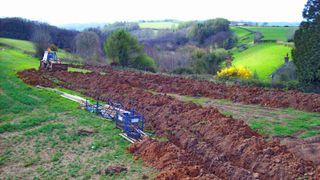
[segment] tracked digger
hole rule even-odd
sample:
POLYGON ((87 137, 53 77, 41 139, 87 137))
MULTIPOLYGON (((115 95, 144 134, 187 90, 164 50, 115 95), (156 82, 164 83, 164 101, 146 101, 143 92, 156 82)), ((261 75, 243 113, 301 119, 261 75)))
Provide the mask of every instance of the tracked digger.
POLYGON ((44 53, 42 60, 40 60, 40 65, 39 69, 41 70, 52 71, 67 71, 68 69, 68 64, 64 64, 57 58, 57 54, 56 51, 52 51, 49 47, 44 53))

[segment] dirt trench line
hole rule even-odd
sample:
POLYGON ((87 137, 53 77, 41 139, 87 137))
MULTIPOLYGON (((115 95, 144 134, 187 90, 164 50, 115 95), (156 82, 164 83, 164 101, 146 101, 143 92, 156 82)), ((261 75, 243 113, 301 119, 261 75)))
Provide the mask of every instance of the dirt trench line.
MULTIPOLYGON (((258 134, 252 130, 242 121, 223 115, 216 109, 212 107, 205 107, 192 103, 182 102, 168 96, 162 95, 156 95, 146 92, 144 87, 138 89, 135 86, 128 83, 132 79, 119 79, 118 75, 102 76, 96 73, 74 73, 59 72, 50 74, 61 81, 58 85, 71 90, 77 91, 81 90, 86 96, 95 97, 99 96, 105 100, 110 97, 121 102, 127 107, 133 107, 139 111, 144 113, 147 120, 146 124, 154 130, 157 135, 168 137, 169 141, 163 144, 160 142, 148 143, 148 140, 137 145, 137 147, 132 151, 142 158, 159 156, 159 160, 166 157, 172 160, 173 165, 164 160, 161 175, 166 175, 165 177, 175 177, 179 174, 185 177, 202 178, 215 176, 225 179, 253 179, 257 178, 262 179, 280 179, 308 177, 311 178, 316 176, 315 166, 310 162, 299 158, 291 153, 283 146, 276 142, 267 142, 258 134), (159 148, 152 149, 153 145, 159 146, 159 148), (169 148, 171 151, 164 151, 169 148), (171 169, 174 166, 176 170, 171 169)), ((28 71, 22 76, 35 77, 42 76, 39 72, 28 71)), ((46 79, 40 79, 37 81, 32 81, 32 83, 49 84, 46 79)), ((135 83, 139 84, 139 80, 135 83)))

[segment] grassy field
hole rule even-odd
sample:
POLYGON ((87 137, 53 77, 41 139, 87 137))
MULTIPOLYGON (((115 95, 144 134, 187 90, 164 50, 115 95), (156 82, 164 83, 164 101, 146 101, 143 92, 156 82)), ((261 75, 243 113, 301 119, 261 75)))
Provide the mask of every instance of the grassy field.
POLYGON ((243 28, 245 28, 249 30, 258 32, 262 33, 264 37, 263 36, 262 40, 272 40, 287 41, 289 36, 298 28, 294 27, 265 27, 251 26, 247 26, 243 28))
POLYGON ((246 29, 245 28, 232 26, 231 28, 231 32, 232 30, 236 35, 238 39, 237 45, 238 43, 238 45, 243 44, 247 45, 249 47, 253 45, 254 38, 254 34, 246 29))
POLYGON ((242 27, 235 26, 231 26, 230 28, 232 32, 233 31, 238 37, 243 37, 247 35, 252 34, 252 32, 251 32, 246 29, 242 27))
POLYGON ((174 29, 178 27, 179 23, 173 22, 142 22, 144 23, 139 23, 140 28, 145 28, 160 29, 174 29))
POLYGON ((25 52, 31 53, 35 53, 35 49, 33 43, 29 42, 31 41, 20 40, 5 38, 0 38, 0 43, 8 46, 13 47, 16 49, 18 49, 25 52))
POLYGON ((99 118, 93 114, 87 112, 78 108, 78 104, 65 99, 50 91, 42 90, 26 85, 16 76, 16 72, 28 68, 36 68, 38 65, 38 60, 13 49, 4 49, 1 47, 0 56, 0 120, 0 179, 99 179, 141 179, 143 174, 147 174, 152 179, 156 171, 145 166, 139 161, 135 161, 132 155, 126 152, 126 147, 130 144, 119 136, 120 130, 116 129, 113 123, 99 118), (106 175, 102 173, 109 165, 123 165, 128 168, 128 172, 115 175, 106 175), (78 130, 88 128, 94 130, 94 134, 79 134, 78 130))
POLYGON ((284 63, 284 57, 287 53, 291 54, 292 48, 281 44, 273 43, 269 43, 253 44, 254 39, 254 35, 253 31, 261 32, 264 36, 263 40, 272 40, 287 41, 288 35, 296 29, 295 27, 260 27, 250 26, 240 27, 232 26, 231 29, 238 37, 238 45, 242 44, 246 45, 248 49, 241 51, 236 47, 231 50, 233 54, 234 58, 233 65, 242 65, 248 67, 252 72, 256 72, 260 79, 268 81, 272 79, 268 76, 271 74, 280 66, 284 63))
POLYGON ((287 53, 291 54, 291 48, 283 45, 272 43, 265 43, 261 44, 257 44, 242 52, 234 54, 234 56, 233 65, 237 66, 238 65, 242 65, 249 68, 252 72, 256 71, 260 79, 266 80, 270 80, 272 79, 268 76, 271 74, 281 65, 284 63, 284 57, 287 53))
MULTIPOLYGON (((2 44, 6 46, 8 46, 26 53, 30 54, 34 54, 35 52, 35 48, 32 42, 24 40, 11 39, 7 38, 0 38, 0 44, 2 44)), ((58 58, 60 58, 64 60, 70 60, 81 61, 81 58, 65 51, 66 50, 59 49, 58 53, 57 51, 58 58)))

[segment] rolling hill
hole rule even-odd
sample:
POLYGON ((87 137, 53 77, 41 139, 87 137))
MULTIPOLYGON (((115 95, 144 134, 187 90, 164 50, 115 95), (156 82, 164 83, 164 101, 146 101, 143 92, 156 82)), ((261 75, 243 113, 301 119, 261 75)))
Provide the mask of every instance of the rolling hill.
POLYGON ((264 27, 250 26, 245 28, 251 31, 259 32, 262 33, 263 37, 262 40, 270 40, 287 41, 289 37, 290 39, 291 37, 297 28, 298 27, 264 27))
MULTIPOLYGON (((35 52, 35 48, 32 42, 24 40, 20 40, 7 38, 0 38, 0 44, 4 45, 5 46, 11 47, 18 50, 28 54, 34 54, 35 52)), ((57 52, 59 58, 60 58, 65 61, 82 61, 80 57, 73 54, 69 53, 62 49, 58 49, 60 50, 57 52)))
POLYGON ((264 27, 248 26, 242 27, 234 26, 230 28, 236 35, 238 38, 238 44, 236 48, 232 49, 233 57, 234 57, 233 64, 236 66, 241 65, 247 67, 252 71, 257 73, 260 79, 268 81, 272 79, 268 76, 284 63, 283 57, 288 53, 291 57, 292 43, 286 43, 288 38, 296 29, 296 27, 264 27), (269 40, 280 41, 281 43, 263 43, 254 44, 254 40, 255 32, 260 32, 263 36, 262 40, 269 40), (244 50, 239 49, 240 45, 243 45, 248 48, 244 50))
POLYGON ((261 43, 263 44, 258 44, 240 53, 234 55, 233 65, 237 66, 238 65, 242 65, 249 68, 252 72, 256 71, 256 72, 261 79, 266 80, 270 80, 270 79, 269 75, 276 69, 284 63, 284 57, 287 53, 291 54, 291 49, 290 47, 279 44, 271 43, 261 43))

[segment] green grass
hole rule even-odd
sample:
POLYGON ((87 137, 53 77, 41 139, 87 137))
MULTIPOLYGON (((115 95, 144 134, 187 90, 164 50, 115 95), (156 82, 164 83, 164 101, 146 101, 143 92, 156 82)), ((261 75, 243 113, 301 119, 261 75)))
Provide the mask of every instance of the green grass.
POLYGON ((140 28, 145 28, 160 29, 176 29, 178 27, 179 23, 173 22, 142 22, 144 23, 139 23, 140 28))
POLYGON ((284 57, 287 53, 291 54, 291 48, 287 46, 282 45, 273 43, 264 43, 262 44, 258 44, 242 52, 238 53, 234 55, 233 65, 237 66, 240 65, 247 67, 253 72, 256 71, 258 75, 259 78, 263 80, 271 80, 270 75, 280 66, 284 63, 284 57))
POLYGON ((182 98, 183 101, 191 101, 191 102, 199 104, 208 102, 209 99, 208 98, 200 97, 201 98, 198 97, 184 96, 182 98))
POLYGON ((228 117, 232 117, 234 115, 233 112, 227 111, 223 112, 222 113, 222 114, 228 117))
POLYGON ((262 40, 272 40, 287 41, 288 39, 289 34, 296 30, 298 28, 294 27, 267 27, 249 26, 243 27, 245 28, 254 31, 262 33, 264 37, 263 36, 262 40))
MULTIPOLYGON (((32 42, 24 40, 11 39, 7 38, 0 38, 0 44, 11 47, 20 51, 30 54, 34 54, 35 52, 35 48, 32 42)), ((79 56, 66 52, 65 50, 59 49, 57 53, 58 58, 60 58, 63 60, 72 60, 81 61, 81 59, 79 56)))
POLYGON ((237 66, 240 65, 247 67, 253 72, 257 72, 259 79, 269 81, 271 80, 270 75, 278 68, 284 63, 284 56, 288 53, 291 55, 292 48, 283 44, 271 43, 253 44, 254 38, 254 33, 251 31, 257 31, 261 32, 264 36, 263 40, 273 40, 286 41, 289 34, 297 28, 293 27, 262 27, 247 26, 243 27, 231 27, 231 30, 237 35, 238 39, 238 45, 242 44, 246 45, 248 49, 241 51, 236 47, 231 50, 234 56, 233 65, 237 66))
POLYGON ((243 44, 248 46, 249 47, 253 45, 254 37, 255 35, 251 32, 246 29, 245 28, 232 26, 231 28, 231 32, 232 30, 236 35, 238 39, 237 45, 238 43, 238 45, 243 44))
POLYGON ((30 41, 20 40, 5 38, 0 38, 0 43, 6 45, 13 47, 22 51, 29 52, 29 53, 33 53, 35 52, 34 48, 35 49, 34 45, 30 41))
POLYGON ((253 129, 258 130, 261 134, 265 135, 278 136, 285 136, 292 135, 296 133, 297 133, 301 134, 299 136, 300 138, 304 138, 314 136, 320 133, 320 131, 314 129, 320 127, 320 114, 316 113, 304 112, 291 109, 285 109, 287 110, 283 110, 283 114, 287 114, 286 113, 291 115, 292 116, 287 118, 281 119, 276 119, 272 121, 268 120, 270 121, 262 120, 258 119, 250 121, 250 125, 253 129))
POLYGON ((232 26, 230 27, 233 32, 239 37, 242 37, 247 35, 252 34, 251 32, 244 28, 235 26, 232 26))
POLYGON ((2 148, 0 152, 0 179, 24 179, 27 177, 31 179, 95 179, 99 177, 107 179, 141 179, 143 174, 148 174, 151 178, 155 175, 156 171, 143 165, 141 161, 135 161, 132 154, 127 153, 126 148, 130 143, 119 136, 120 130, 115 128, 114 123, 102 119, 93 114, 80 109, 78 104, 61 97, 54 92, 29 86, 25 84, 16 76, 16 72, 28 68, 38 68, 38 60, 17 50, 9 49, 0 51, 0 143, 2 148), (127 173, 111 176, 99 175, 99 172, 111 165, 120 165, 125 165, 129 169, 127 173), (86 136, 78 134, 78 130, 84 128, 89 128, 94 129, 96 133, 86 136))
POLYGON ((308 138, 313 136, 320 135, 320 130, 310 130, 312 131, 308 131, 304 133, 299 136, 301 138, 308 138))
POLYGON ((92 71, 85 69, 75 68, 69 67, 68 70, 70 72, 80 72, 85 73, 92 72, 92 71))

